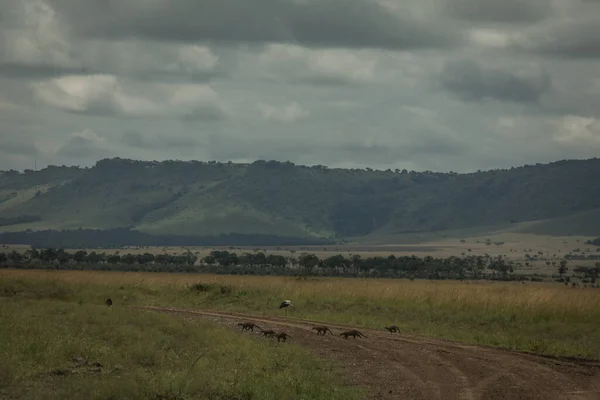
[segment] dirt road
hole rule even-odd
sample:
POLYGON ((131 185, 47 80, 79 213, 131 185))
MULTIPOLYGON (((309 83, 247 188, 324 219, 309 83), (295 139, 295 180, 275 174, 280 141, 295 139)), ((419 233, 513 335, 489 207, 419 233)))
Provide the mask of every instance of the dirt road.
POLYGON ((205 318, 239 330, 238 322, 252 321, 264 329, 288 332, 292 342, 310 349, 323 357, 331 358, 339 364, 348 382, 364 387, 371 393, 370 399, 474 400, 523 399, 558 400, 600 400, 600 363, 589 361, 561 359, 525 354, 478 346, 469 346, 441 340, 418 338, 396 333, 358 328, 367 338, 342 338, 338 334, 353 327, 337 324, 325 324, 335 333, 319 336, 311 327, 323 323, 290 318, 160 307, 132 307, 205 318))

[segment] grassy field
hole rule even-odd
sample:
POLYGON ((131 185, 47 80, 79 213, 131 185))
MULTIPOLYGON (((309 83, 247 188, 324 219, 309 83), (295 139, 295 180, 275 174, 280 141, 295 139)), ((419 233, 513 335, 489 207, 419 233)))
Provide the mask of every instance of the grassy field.
POLYGON ((244 311, 268 315, 284 315, 277 305, 284 299, 291 299, 296 306, 295 317, 325 321, 355 324, 357 326, 379 328, 392 323, 397 324, 405 332, 460 341, 551 355, 573 356, 600 359, 600 291, 593 289, 574 289, 554 284, 518 283, 471 283, 467 282, 369 279, 339 279, 329 278, 300 280, 292 278, 187 274, 173 274, 2 270, 0 277, 3 286, 16 287, 23 282, 38 282, 39 288, 54 287, 69 291, 69 298, 87 304, 102 305, 105 298, 109 296, 115 301, 115 310, 122 305, 177 306, 232 311, 244 311))
POLYGON ((15 399, 169 399, 360 399, 360 394, 356 389, 336 383, 339 378, 333 368, 295 345, 243 335, 202 321, 119 307, 127 297, 143 302, 147 298, 159 299, 170 291, 168 286, 125 278, 123 289, 119 289, 121 278, 107 275, 97 283, 93 283, 100 275, 54 275, 34 274, 35 278, 3 270, 0 282, 0 398, 15 399), (109 309, 103 303, 106 294, 112 294, 118 305, 109 309))

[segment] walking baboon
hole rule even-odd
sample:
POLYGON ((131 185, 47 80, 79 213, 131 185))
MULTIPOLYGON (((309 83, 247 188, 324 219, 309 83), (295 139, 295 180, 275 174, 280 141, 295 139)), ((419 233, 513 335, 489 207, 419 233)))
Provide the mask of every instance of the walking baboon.
POLYGON ((251 322, 245 322, 236 324, 242 327, 242 331, 247 330, 254 331, 253 328, 255 327, 259 329, 261 329, 260 327, 255 324, 251 322))
POLYGON ((282 332, 276 335, 278 342, 283 341, 285 342, 289 336, 290 338, 292 337, 287 334, 288 333, 282 332))
POLYGON ((344 336, 347 340, 349 336, 353 336, 354 339, 356 339, 356 336, 362 337, 366 338, 367 337, 357 330, 349 330, 351 331, 347 331, 340 334, 340 336, 344 336))
POLYGON ((328 327, 324 326, 316 326, 311 329, 318 331, 317 332, 317 334, 321 335, 325 335, 328 330, 332 336, 333 334, 332 332, 328 327))
POLYGON ((396 325, 392 325, 388 327, 386 325, 385 329, 387 329, 390 333, 394 332, 398 332, 400 331, 399 327, 395 326, 396 325))
POLYGON ((112 306, 112 302, 111 298, 107 298, 105 302, 106 305, 108 306, 112 306))
POLYGON ((261 333, 263 336, 268 337, 272 337, 276 332, 272 330, 262 330, 261 333))

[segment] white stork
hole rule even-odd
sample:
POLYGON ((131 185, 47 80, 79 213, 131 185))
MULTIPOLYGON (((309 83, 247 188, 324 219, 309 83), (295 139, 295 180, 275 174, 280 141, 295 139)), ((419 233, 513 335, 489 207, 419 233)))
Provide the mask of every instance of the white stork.
POLYGON ((279 309, 284 308, 285 308, 285 311, 287 317, 287 308, 290 307, 295 310, 295 308, 293 304, 292 304, 290 300, 285 300, 280 304, 279 309))

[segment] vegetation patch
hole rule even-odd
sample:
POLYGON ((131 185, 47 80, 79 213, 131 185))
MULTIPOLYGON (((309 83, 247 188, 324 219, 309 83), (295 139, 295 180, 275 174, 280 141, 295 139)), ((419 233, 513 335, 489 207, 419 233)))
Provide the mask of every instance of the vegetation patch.
POLYGON ((401 332, 455 340, 465 343, 480 344, 550 355, 571 356, 600 359, 600 291, 589 288, 575 289, 561 285, 541 283, 431 281, 388 279, 310 278, 189 274, 130 273, 79 271, 31 271, 0 269, 0 277, 5 277, 0 293, 9 293, 8 298, 18 297, 37 298, 41 292, 46 297, 80 300, 85 304, 103 304, 105 297, 111 297, 116 307, 130 305, 174 306, 225 311, 249 312, 266 315, 285 315, 285 311, 277 308, 283 299, 290 299, 297 309, 288 311, 288 316, 325 322, 349 323, 359 327, 382 329, 391 324, 399 325, 401 332), (27 279, 27 285, 37 285, 35 290, 27 290, 20 286, 23 278, 27 279))
POLYGON ((55 230, 36 235, 3 236, 1 242, 36 244, 40 246, 55 246, 57 234, 63 241, 63 246, 74 247, 85 240, 74 233, 78 227, 100 229, 137 228, 123 231, 111 241, 100 233, 86 232, 88 243, 107 245, 170 245, 208 244, 218 242, 223 245, 234 243, 252 244, 269 242, 274 245, 286 243, 286 237, 302 236, 306 238, 289 238, 295 242, 381 234, 427 232, 544 221, 530 228, 536 233, 598 235, 600 185, 592 185, 600 171, 600 159, 572 160, 463 174, 426 171, 354 169, 328 168, 322 165, 306 166, 285 162, 258 160, 248 164, 188 161, 143 161, 115 158, 99 160, 92 168, 64 167, 49 167, 39 171, 0 171, 0 217, 10 218, 22 215, 40 215, 39 223, 22 223, 10 226, 12 231, 38 230, 42 227, 55 230), (152 232, 157 236, 142 236, 139 231, 152 232), (8 198, 14 192, 30 194, 8 198), (38 190, 42 184, 49 190, 38 190), (231 238, 218 236, 232 234, 231 238))
POLYGON ((363 398, 357 390, 336 383, 338 377, 332 366, 324 363, 293 344, 257 339, 199 320, 119 307, 124 301, 151 297, 159 298, 170 290, 166 287, 128 282, 78 282, 66 280, 59 274, 52 278, 31 277, 16 279, 4 276, 0 278, 0 360, 0 398, 23 399, 63 399, 67 398, 108 399, 355 399, 363 398), (111 292, 116 306, 106 307, 103 296, 111 292))

